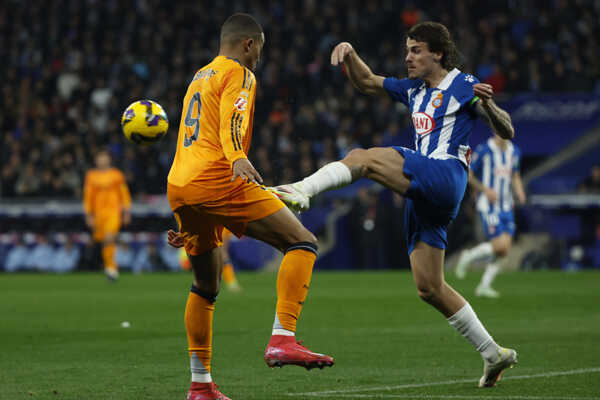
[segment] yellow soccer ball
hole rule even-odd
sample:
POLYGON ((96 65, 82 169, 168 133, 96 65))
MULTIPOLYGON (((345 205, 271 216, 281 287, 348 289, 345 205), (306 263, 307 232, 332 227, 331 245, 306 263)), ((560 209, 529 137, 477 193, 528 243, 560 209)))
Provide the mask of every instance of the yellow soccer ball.
POLYGON ((149 100, 139 100, 128 106, 124 112, 121 121, 123 132, 126 138, 130 141, 136 144, 145 146, 159 141, 166 135, 169 125, 166 113, 162 107, 156 102, 149 100))

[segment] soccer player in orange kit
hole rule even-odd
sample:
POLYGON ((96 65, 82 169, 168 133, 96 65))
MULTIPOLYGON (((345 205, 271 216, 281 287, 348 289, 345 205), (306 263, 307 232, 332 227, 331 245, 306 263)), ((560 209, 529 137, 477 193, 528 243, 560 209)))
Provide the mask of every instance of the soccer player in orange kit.
POLYGON ((83 203, 86 223, 93 231, 93 240, 102 245, 102 256, 105 274, 111 282, 119 278, 118 267, 115 260, 116 238, 122 223, 126 225, 130 222, 131 216, 130 212, 131 198, 123 173, 116 168, 111 167, 111 159, 107 150, 100 150, 95 157, 96 168, 89 171, 86 175, 84 187, 84 199, 83 203))
POLYGON ((333 358, 310 351, 295 341, 296 323, 307 294, 317 253, 316 239, 278 198, 261 187, 262 179, 247 157, 252 134, 254 107, 257 83, 253 72, 260 57, 265 40, 262 27, 249 14, 233 14, 222 24, 219 55, 211 62, 196 72, 187 90, 184 100, 176 154, 168 177, 167 196, 179 226, 179 233, 169 231, 169 243, 176 247, 184 246, 192 265, 194 280, 186 305, 185 320, 190 356, 192 383, 187 395, 187 400, 229 400, 216 387, 211 379, 212 323, 216 298, 219 291, 223 264, 221 245, 224 226, 237 236, 247 235, 270 244, 284 253, 277 280, 277 303, 272 335, 263 357, 269 366, 300 365, 308 369, 333 365, 333 358))

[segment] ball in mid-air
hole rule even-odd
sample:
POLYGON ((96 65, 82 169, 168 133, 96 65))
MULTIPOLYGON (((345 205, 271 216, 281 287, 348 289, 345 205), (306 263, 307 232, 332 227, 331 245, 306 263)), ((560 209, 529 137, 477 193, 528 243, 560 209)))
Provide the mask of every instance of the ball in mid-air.
POLYGON ((123 132, 126 138, 132 142, 141 145, 149 145, 162 139, 168 131, 168 120, 165 110, 157 103, 150 100, 139 100, 128 106, 124 112, 121 121, 123 132))

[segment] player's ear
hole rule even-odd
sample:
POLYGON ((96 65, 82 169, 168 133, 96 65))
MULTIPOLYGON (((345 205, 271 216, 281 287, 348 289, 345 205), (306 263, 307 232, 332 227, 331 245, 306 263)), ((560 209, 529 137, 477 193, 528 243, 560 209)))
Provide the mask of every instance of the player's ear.
POLYGON ((249 52, 252 47, 256 44, 256 41, 252 38, 247 38, 244 42, 244 50, 247 52, 249 52))

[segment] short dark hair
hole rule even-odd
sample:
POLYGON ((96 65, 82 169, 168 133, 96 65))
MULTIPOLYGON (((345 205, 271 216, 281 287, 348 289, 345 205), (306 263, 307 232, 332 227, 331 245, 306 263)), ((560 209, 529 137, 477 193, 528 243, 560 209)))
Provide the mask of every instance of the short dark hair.
POLYGON ((248 14, 242 13, 237 13, 232 15, 222 24, 220 38, 222 44, 232 44, 240 40, 251 38, 258 40, 262 36, 263 30, 262 26, 257 22, 255 18, 248 14))
POLYGON ((443 24, 435 22, 424 22, 413 26, 407 33, 407 37, 416 41, 427 43, 430 52, 438 52, 443 54, 440 62, 443 68, 447 70, 451 70, 458 65, 458 53, 455 45, 447 28, 443 24))

